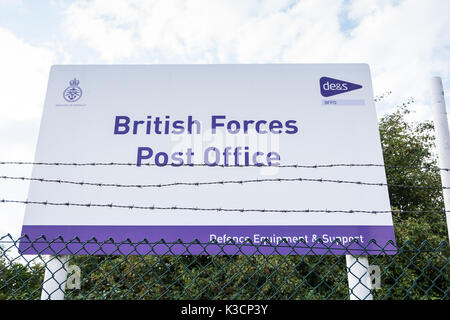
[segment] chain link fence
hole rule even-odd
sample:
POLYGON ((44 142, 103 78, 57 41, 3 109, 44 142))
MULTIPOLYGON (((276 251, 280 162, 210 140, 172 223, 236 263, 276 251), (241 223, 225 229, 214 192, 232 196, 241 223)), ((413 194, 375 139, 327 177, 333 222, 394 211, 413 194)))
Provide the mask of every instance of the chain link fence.
POLYGON ((231 242, 225 244, 193 242, 189 243, 160 241, 151 243, 146 241, 135 243, 129 241, 119 242, 110 241, 99 242, 94 239, 85 243, 75 239, 68 241, 61 239, 47 240, 43 238, 31 241, 26 238, 14 239, 10 234, 0 238, 0 299, 40 299, 43 289, 49 298, 59 290, 65 290, 65 299, 245 299, 304 299, 308 300, 323 299, 348 299, 353 290, 348 285, 348 272, 345 255, 361 256, 369 254, 371 284, 360 284, 369 286, 374 299, 448 299, 448 280, 449 246, 445 241, 435 245, 425 241, 419 244, 408 241, 396 246, 392 243, 382 247, 371 241, 365 247, 355 243, 344 246, 338 242, 328 245, 320 242, 310 245, 300 242, 294 245, 283 243, 277 245, 244 243, 239 245, 231 242), (57 281, 56 270, 51 271, 50 278, 44 281, 44 272, 52 260, 63 258, 68 277, 58 281, 58 287, 51 292, 46 292, 45 281, 57 281), (24 255, 18 253, 20 241, 28 241, 26 245, 46 254, 24 255), (114 254, 105 255, 103 251, 106 246, 115 248, 114 254), (307 250, 307 255, 296 255, 298 249, 307 250), (58 256, 59 252, 68 251, 75 255, 58 256), (273 254, 265 254, 269 247, 273 254), (47 255, 50 248, 54 255, 47 255), (216 254, 208 254, 211 248, 216 254), (72 252, 74 242, 77 249, 72 252), (253 254, 248 254, 249 249, 253 250, 253 254), (355 252, 355 245, 359 247, 355 252))

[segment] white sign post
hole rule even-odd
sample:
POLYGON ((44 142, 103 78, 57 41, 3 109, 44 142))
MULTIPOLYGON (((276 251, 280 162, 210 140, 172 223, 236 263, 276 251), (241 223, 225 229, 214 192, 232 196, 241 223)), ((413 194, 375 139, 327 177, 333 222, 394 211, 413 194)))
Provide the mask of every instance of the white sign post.
POLYGON ((350 297, 350 300, 372 300, 373 298, 371 291, 372 285, 369 270, 369 264, 367 256, 363 256, 355 257, 351 255, 346 255, 347 274, 350 297))
MULTIPOLYGON (((432 110, 437 142, 439 161, 439 166, 442 168, 450 168, 450 139, 448 121, 443 87, 441 77, 433 77, 431 80, 431 88, 432 110)), ((450 240, 450 213, 448 212, 450 209, 450 189, 443 189, 444 207, 446 211, 446 217, 448 234, 450 240)), ((441 170, 440 172, 442 185, 446 187, 450 187, 450 171, 446 170, 441 170)))
POLYGON ((45 272, 43 284, 41 294, 41 300, 64 300, 66 282, 67 278, 67 265, 69 258, 68 256, 49 256, 45 264, 45 272))

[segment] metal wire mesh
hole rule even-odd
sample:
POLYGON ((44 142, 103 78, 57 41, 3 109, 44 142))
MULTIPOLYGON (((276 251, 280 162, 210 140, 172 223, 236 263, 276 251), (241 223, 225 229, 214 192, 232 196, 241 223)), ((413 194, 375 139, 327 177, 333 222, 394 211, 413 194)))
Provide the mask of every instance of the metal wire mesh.
MULTIPOLYGON (((160 241, 152 243, 145 241, 137 243, 108 241, 100 243, 94 239, 84 243, 76 239, 68 241, 60 239, 47 240, 43 239, 30 241, 25 238, 15 239, 9 234, 0 238, 0 299, 39 299, 44 285, 44 271, 52 259, 58 259, 58 250, 68 249, 74 241, 79 244, 76 255, 68 255, 63 266, 68 270, 68 278, 60 283, 58 289, 65 289, 65 299, 313 299, 348 299, 352 288, 348 288, 345 254, 358 256, 370 254, 369 261, 375 272, 371 274, 373 299, 448 299, 448 280, 449 246, 446 242, 432 244, 426 241, 418 244, 408 241, 395 247, 392 243, 378 247, 377 253, 367 251, 362 245, 355 255, 354 243, 346 246, 340 245, 342 252, 336 253, 336 243, 328 245, 318 242, 312 245, 301 243, 291 245, 284 243, 270 246, 274 253, 278 253, 281 246, 291 254, 275 255, 260 254, 263 246, 267 250, 267 244, 204 243, 194 242, 189 243, 160 241), (53 255, 22 255, 18 253, 19 241, 26 241, 40 250, 51 247, 56 242, 60 245, 53 255), (116 255, 103 255, 104 246, 114 246, 116 255), (308 249, 308 255, 295 255, 296 250, 300 247, 308 249), (184 247, 184 253, 173 255, 174 246, 184 247), (95 254, 86 254, 85 246, 96 247, 95 254), (219 248, 219 254, 207 254, 211 247, 219 248), (252 248, 253 254, 240 254, 245 249, 252 248), (121 255, 123 246, 134 249, 121 255), (194 246, 203 248, 193 254, 191 250, 194 246), (232 254, 228 254, 230 246, 234 249, 232 254)), ((46 292, 49 296, 55 292, 46 292)))

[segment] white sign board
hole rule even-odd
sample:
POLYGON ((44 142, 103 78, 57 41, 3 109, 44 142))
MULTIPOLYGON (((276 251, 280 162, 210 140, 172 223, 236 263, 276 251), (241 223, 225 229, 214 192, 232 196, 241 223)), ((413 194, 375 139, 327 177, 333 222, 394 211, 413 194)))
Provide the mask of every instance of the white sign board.
MULTIPOLYGON (((77 237, 84 241, 94 237, 98 240, 168 241, 228 242, 275 245, 282 243, 292 246, 299 242, 310 245, 321 239, 326 246, 338 238, 346 246, 353 240, 365 247, 372 238, 380 245, 395 240, 384 168, 380 166, 328 166, 313 168, 307 166, 330 164, 383 164, 383 160, 369 68, 366 64, 289 64, 285 65, 205 65, 53 66, 51 71, 34 162, 74 163, 79 165, 34 165, 32 176, 44 180, 31 182, 28 200, 36 203, 27 205, 22 233, 34 239, 44 234, 48 240, 60 236, 67 240, 77 237)), ((26 253, 34 253, 24 245, 21 249, 26 253)), ((296 249, 295 253, 308 253, 308 250, 296 249)))

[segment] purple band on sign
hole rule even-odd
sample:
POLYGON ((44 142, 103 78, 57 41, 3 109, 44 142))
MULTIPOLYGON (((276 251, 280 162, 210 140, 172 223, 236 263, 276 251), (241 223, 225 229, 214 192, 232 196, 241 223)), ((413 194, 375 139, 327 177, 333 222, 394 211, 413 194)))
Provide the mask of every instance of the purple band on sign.
POLYGON ((56 226, 24 225, 19 250, 23 254, 50 254, 54 255, 93 254, 135 254, 144 255, 149 254, 170 255, 229 254, 250 254, 316 255, 330 254, 337 255, 353 254, 358 255, 396 254, 394 231, 392 226, 56 226))

